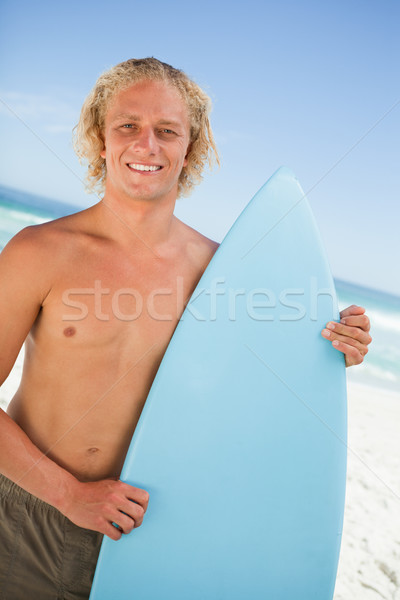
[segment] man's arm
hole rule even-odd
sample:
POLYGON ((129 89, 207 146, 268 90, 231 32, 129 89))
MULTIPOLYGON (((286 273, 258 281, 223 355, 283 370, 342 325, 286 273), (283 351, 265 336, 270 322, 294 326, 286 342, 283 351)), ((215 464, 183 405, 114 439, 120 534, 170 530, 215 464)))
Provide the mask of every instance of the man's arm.
MULTIPOLYGON (((116 540, 141 524, 148 504, 148 494, 143 490, 113 479, 86 483, 79 482, 74 476, 50 459, 34 445, 25 433, 4 411, 0 410, 0 472, 33 495, 54 506, 77 525, 103 533, 116 540), (119 530, 111 524, 118 524, 119 530)), ((55 255, 43 239, 40 227, 26 228, 14 238, 0 254, 0 384, 6 379, 51 287, 52 278, 56 273, 55 255)))

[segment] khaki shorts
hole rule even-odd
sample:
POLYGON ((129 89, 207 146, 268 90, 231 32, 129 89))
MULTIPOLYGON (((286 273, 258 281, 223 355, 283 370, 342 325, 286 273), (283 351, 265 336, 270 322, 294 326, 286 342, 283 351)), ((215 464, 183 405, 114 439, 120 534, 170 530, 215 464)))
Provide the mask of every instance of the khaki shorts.
POLYGON ((88 598, 102 538, 100 533, 78 527, 65 517, 55 508, 33 496, 0 474, 0 600, 83 600, 88 598))

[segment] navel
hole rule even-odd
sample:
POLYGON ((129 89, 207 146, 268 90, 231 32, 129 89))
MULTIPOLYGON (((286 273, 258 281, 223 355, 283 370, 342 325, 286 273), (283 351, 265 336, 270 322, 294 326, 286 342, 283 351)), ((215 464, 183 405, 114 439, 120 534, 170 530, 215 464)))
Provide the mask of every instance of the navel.
POLYGON ((68 327, 64 329, 63 334, 67 337, 71 337, 76 334, 76 329, 73 327, 68 327))
POLYGON ((92 447, 87 450, 88 454, 93 454, 99 451, 99 448, 95 447, 92 447))

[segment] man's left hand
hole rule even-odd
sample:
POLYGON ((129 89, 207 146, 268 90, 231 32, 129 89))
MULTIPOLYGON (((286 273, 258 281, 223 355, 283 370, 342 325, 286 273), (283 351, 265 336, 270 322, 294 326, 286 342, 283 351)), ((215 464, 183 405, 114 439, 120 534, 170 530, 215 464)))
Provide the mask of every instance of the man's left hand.
POLYGON ((371 343, 372 339, 369 333, 370 329, 370 323, 369 319, 365 314, 365 308, 353 305, 340 312, 340 322, 329 322, 321 333, 324 338, 332 342, 333 347, 342 352, 345 356, 345 363, 347 367, 362 363, 368 351, 368 345, 371 343))

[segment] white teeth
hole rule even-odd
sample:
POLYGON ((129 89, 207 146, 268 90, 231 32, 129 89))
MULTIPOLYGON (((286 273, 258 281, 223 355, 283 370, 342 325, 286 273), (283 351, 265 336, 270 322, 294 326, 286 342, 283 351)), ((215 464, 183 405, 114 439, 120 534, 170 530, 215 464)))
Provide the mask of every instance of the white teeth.
POLYGON ((149 165, 135 164, 132 163, 128 165, 130 168, 141 171, 156 171, 162 168, 160 167, 162 166, 153 166, 149 165))

